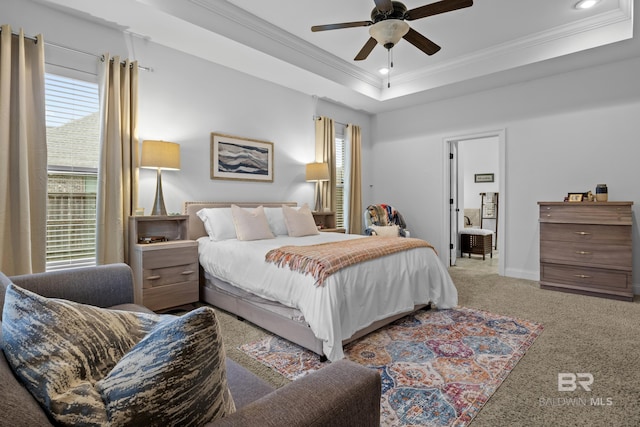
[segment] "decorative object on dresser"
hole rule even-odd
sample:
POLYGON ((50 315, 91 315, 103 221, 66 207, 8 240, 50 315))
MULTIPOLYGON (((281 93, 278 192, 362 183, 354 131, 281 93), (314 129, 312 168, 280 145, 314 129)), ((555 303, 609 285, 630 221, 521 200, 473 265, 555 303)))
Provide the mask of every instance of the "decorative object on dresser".
POLYGON ((135 302, 155 311, 164 310, 169 308, 193 303, 199 301, 197 241, 187 240, 188 232, 188 217, 183 215, 174 216, 130 216, 130 265, 133 271, 135 286, 135 302))
POLYGON ((633 297, 632 282, 632 202, 609 202, 605 203, 583 202, 566 203, 562 202, 538 202, 540 211, 539 215, 540 229, 540 284, 541 288, 598 296, 631 301, 633 297))
POLYGON ((310 163, 306 165, 306 169, 305 178, 307 182, 315 182, 315 211, 322 211, 322 202, 320 186, 320 181, 328 181, 330 177, 329 174, 328 163, 310 163))
POLYGON ((161 173, 162 169, 171 170, 180 170, 180 155, 179 144, 165 141, 144 140, 142 144, 141 164, 140 167, 145 168, 157 169, 157 179, 156 192, 152 211, 152 215, 167 215, 163 197, 161 173))

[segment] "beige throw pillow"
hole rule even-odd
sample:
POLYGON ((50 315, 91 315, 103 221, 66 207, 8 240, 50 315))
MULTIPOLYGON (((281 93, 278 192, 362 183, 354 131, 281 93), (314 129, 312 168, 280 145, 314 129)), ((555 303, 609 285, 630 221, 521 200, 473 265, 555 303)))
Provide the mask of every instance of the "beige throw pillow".
POLYGON ((244 209, 232 204, 231 208, 233 220, 237 237, 238 240, 247 241, 254 240, 271 239, 276 238, 271 230, 263 207, 260 206, 252 210, 244 209))
POLYGON ((311 211, 308 205, 305 204, 298 209, 283 205, 283 212, 286 226, 288 231, 288 235, 292 237, 299 237, 319 234, 319 232, 311 211))
POLYGON ((394 225, 380 226, 373 225, 369 227, 377 234, 375 235, 377 235, 381 237, 398 237, 399 235, 399 227, 398 225, 394 225))

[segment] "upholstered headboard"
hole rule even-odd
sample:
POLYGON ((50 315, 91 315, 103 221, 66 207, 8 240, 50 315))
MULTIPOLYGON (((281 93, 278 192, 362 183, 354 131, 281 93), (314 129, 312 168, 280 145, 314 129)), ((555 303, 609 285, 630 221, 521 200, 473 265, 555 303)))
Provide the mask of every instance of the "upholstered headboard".
POLYGON ((204 224, 197 215, 198 211, 204 208, 229 208, 232 204, 241 207, 246 207, 248 208, 261 206, 268 207, 281 207, 282 205, 293 206, 297 206, 297 202, 214 202, 188 201, 183 204, 183 213, 188 216, 188 239, 195 240, 200 237, 207 235, 204 226, 204 224))

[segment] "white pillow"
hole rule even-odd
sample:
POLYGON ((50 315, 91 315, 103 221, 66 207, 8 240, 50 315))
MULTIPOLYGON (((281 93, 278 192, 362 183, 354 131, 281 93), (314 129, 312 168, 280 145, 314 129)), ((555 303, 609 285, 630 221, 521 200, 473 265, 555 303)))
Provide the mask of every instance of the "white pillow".
POLYGON ((247 241, 252 240, 271 239, 275 237, 270 228, 262 205, 252 210, 244 209, 232 204, 231 210, 237 237, 238 240, 247 241))
POLYGON ((377 235, 381 237, 398 237, 399 235, 399 226, 397 225, 393 225, 381 226, 371 225, 370 227, 376 234, 377 235))
POLYGON ((265 213, 270 227, 272 231, 275 235, 287 235, 288 232, 285 221, 282 207, 274 208, 264 208, 265 213))
POLYGON ((237 237, 232 215, 231 208, 204 208, 197 212, 198 217, 202 220, 211 241, 220 241, 238 238, 237 237))
POLYGON ((283 205, 282 209, 286 226, 288 231, 288 235, 292 237, 298 237, 319 234, 318 229, 308 204, 305 204, 298 209, 283 205))

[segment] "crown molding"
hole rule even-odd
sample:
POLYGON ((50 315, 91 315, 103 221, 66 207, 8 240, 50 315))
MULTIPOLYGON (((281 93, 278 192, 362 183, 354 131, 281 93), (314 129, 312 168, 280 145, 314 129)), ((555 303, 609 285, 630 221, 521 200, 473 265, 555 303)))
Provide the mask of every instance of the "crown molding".
MULTIPOLYGON (((433 76, 462 69, 467 69, 477 64, 489 61, 493 61, 513 55, 521 54, 535 48, 565 41, 571 44, 571 38, 591 32, 610 28, 622 24, 628 24, 628 31, 627 38, 631 37, 633 20, 632 15, 632 0, 620 0, 618 9, 578 21, 507 42, 471 54, 417 70, 403 73, 394 76, 395 85, 405 85, 418 81, 423 82, 433 76)), ((590 48, 622 40, 619 35, 615 34, 608 40, 594 44, 590 48)))
MULTIPOLYGON (((289 61, 296 61, 295 65, 299 66, 315 73, 321 74, 316 67, 309 67, 308 63, 318 63, 334 71, 372 87, 376 90, 380 90, 382 86, 382 78, 359 68, 276 26, 224 0, 187 0, 192 3, 242 28, 246 31, 243 43, 248 42, 254 47, 260 45, 259 50, 280 58, 289 61), (283 47, 285 51, 293 52, 299 57, 295 58, 289 57, 284 59, 283 47)), ((237 41, 237 34, 221 34, 237 41)))

